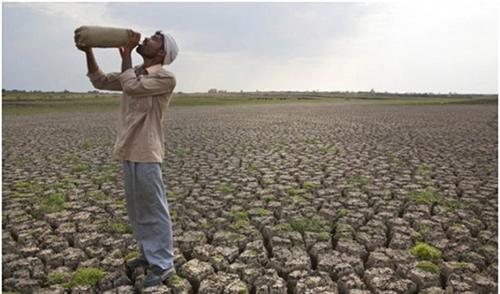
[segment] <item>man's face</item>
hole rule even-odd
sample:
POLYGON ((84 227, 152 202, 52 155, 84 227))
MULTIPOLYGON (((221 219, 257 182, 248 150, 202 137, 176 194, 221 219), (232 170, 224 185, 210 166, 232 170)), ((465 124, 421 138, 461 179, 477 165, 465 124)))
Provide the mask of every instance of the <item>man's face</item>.
POLYGON ((145 38, 143 42, 139 44, 136 50, 139 54, 145 57, 152 58, 154 58, 159 51, 164 49, 163 48, 163 36, 160 34, 155 34, 148 38, 145 38))

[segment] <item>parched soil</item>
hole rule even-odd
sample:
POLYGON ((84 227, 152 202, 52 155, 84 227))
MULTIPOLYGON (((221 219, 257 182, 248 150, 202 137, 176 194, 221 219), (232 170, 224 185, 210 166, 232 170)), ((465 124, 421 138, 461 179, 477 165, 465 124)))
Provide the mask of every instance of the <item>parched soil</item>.
POLYGON ((163 168, 174 232, 177 275, 158 287, 143 289, 141 282, 148 269, 126 270, 123 262, 136 248, 125 210, 121 164, 112 157, 117 113, 67 113, 3 117, 2 264, 2 290, 26 293, 101 293, 105 294, 162 293, 276 294, 323 293, 357 294, 374 293, 470 293, 497 293, 498 261, 497 245, 498 171, 498 113, 495 105, 389 106, 312 103, 303 104, 170 108, 165 122, 167 153, 163 168), (71 278, 82 268, 100 269, 103 274, 86 286, 71 278))

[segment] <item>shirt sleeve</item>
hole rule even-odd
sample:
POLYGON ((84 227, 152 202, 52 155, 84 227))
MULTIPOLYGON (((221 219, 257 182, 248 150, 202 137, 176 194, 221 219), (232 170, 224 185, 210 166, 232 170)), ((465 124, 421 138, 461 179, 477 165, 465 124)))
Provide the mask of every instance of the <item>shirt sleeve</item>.
POLYGON ((95 88, 103 90, 122 91, 122 86, 120 81, 119 78, 120 73, 110 73, 106 74, 100 69, 99 69, 95 72, 87 75, 95 88))
POLYGON ((129 95, 135 97, 146 97, 169 93, 173 92, 176 82, 175 77, 167 75, 162 75, 144 76, 136 77, 135 73, 133 69, 126 69, 119 77, 124 92, 129 95))

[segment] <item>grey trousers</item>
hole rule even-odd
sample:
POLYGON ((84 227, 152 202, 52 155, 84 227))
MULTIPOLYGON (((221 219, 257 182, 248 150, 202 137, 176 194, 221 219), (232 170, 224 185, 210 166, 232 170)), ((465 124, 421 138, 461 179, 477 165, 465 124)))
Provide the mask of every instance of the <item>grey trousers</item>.
POLYGON ((166 195, 165 188, 162 177, 160 163, 140 163, 128 161, 123 161, 124 181, 125 187, 126 205, 134 236, 137 242, 139 250, 139 256, 145 257, 151 266, 156 265, 164 270, 173 265, 173 242, 171 222, 166 195))

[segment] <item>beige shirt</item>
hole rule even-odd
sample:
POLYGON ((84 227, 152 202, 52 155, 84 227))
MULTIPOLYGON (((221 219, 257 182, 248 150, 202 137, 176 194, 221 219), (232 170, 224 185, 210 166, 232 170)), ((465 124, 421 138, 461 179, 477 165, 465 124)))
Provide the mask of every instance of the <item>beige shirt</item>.
POLYGON ((161 65, 157 64, 146 69, 147 74, 142 75, 136 74, 142 67, 137 67, 129 69, 122 73, 110 73, 106 74, 100 69, 88 76, 96 89, 123 91, 118 118, 116 142, 114 148, 114 154, 117 159, 138 162, 162 162, 164 157, 164 135, 162 123, 176 83, 176 79, 174 74, 164 69, 161 65))

